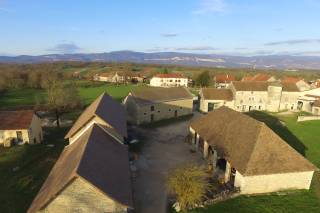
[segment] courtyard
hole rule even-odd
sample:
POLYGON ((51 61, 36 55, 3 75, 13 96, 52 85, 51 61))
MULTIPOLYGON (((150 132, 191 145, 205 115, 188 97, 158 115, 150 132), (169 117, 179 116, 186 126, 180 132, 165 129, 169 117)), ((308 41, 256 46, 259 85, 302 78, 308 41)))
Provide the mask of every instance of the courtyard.
POLYGON ((134 201, 137 212, 145 213, 154 212, 164 213, 168 210, 167 201, 166 178, 171 170, 180 166, 188 164, 194 164, 201 165, 205 163, 205 162, 198 153, 192 153, 190 150, 190 144, 185 143, 188 133, 188 127, 190 120, 200 115, 196 113, 193 117, 174 122, 168 125, 160 125, 154 128, 146 127, 142 128, 140 127, 136 129, 137 133, 141 138, 142 147, 138 152, 138 156, 134 163, 137 168, 137 171, 133 181, 134 201))

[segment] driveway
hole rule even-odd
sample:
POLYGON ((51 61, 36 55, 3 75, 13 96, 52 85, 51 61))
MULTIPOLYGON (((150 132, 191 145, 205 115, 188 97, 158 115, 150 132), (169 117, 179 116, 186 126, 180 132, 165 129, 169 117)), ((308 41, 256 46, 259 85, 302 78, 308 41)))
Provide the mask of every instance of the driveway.
MULTIPOLYGON (((133 183, 134 197, 136 212, 143 213, 166 213, 167 207, 166 178, 170 170, 183 165, 193 163, 201 164, 203 161, 198 153, 190 153, 190 146, 184 142, 189 130, 189 123, 191 119, 182 121, 176 122, 162 127, 152 128, 138 128, 137 130, 143 137, 144 144, 138 158, 135 162, 137 169, 137 175, 134 179, 133 183)), ((198 112, 192 118, 199 117, 198 112)))

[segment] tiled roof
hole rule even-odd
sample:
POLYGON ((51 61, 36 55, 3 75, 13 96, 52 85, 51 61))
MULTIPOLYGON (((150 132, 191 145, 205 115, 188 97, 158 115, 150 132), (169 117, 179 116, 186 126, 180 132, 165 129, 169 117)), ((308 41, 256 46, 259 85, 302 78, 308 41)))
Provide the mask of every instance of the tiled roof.
POLYGON ((307 160, 283 140, 267 126, 262 122, 256 120, 244 114, 235 111, 226 107, 221 107, 196 120, 191 123, 191 127, 206 141, 218 151, 218 155, 225 158, 230 162, 232 166, 244 176, 265 175, 273 174, 299 172, 310 171, 314 171, 318 169, 315 166, 307 160))
POLYGON ((191 93, 189 92, 187 88, 183 87, 174 87, 170 88, 156 87, 145 87, 141 88, 131 92, 132 97, 133 97, 137 104, 142 104, 140 105, 162 102, 178 100, 187 99, 192 99, 193 97, 191 93))
POLYGON ((284 77, 281 81, 283 83, 296 83, 300 81, 300 80, 304 80, 303 79, 296 77, 286 76, 288 77, 284 77))
POLYGON ((21 110, 19 111, 0 111, 0 130, 10 130, 27 129, 30 127, 34 113, 34 111, 30 110, 21 110))
POLYGON ((130 175, 128 151, 127 146, 120 143, 103 130, 99 125, 95 124, 82 135, 82 136, 73 143, 64 149, 55 165, 51 171, 48 177, 30 206, 28 213, 32 213, 37 212, 42 209, 58 195, 70 182, 76 178, 80 178, 84 179, 98 190, 113 200, 122 205, 128 207, 133 207, 130 175))
POLYGON ((232 82, 233 85, 237 91, 267 91, 268 87, 268 82, 264 82, 246 81, 242 81, 240 82, 232 82))
POLYGON ((185 78, 185 79, 188 77, 184 77, 182 74, 178 73, 170 73, 166 74, 158 74, 154 77, 163 78, 185 78))
POLYGON ((231 81, 235 81, 235 77, 233 75, 225 74, 219 74, 215 76, 215 82, 218 83, 230 83, 231 81))
POLYGON ((124 137, 127 137, 127 131, 126 110, 123 105, 119 103, 111 97, 105 93, 101 94, 91 105, 87 107, 74 124, 65 137, 68 138, 72 136, 80 129, 91 119, 95 116, 98 116, 106 122, 115 129, 118 133, 124 137))
POLYGON ((203 95, 204 99, 209 100, 221 100, 232 101, 233 99, 233 95, 231 90, 229 89, 224 89, 206 88, 202 88, 201 91, 203 95))

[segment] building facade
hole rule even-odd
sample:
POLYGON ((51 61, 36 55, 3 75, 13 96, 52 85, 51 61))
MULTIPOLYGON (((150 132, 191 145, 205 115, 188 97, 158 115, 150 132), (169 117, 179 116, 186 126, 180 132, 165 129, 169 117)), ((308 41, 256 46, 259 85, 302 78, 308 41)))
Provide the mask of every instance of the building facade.
POLYGON ((181 86, 188 87, 188 82, 189 82, 188 78, 183 76, 183 75, 176 73, 170 73, 168 74, 159 74, 151 78, 150 82, 150 86, 157 87, 179 87, 181 86))
POLYGON ((14 143, 33 144, 41 143, 43 140, 43 134, 41 124, 41 120, 38 115, 37 115, 31 110, 24 110, 20 111, 0 111, 0 144, 3 144, 5 146, 10 146, 14 143))
POLYGON ((216 88, 228 88, 231 82, 236 80, 234 76, 229 74, 219 74, 214 77, 214 84, 216 88))
POLYGON ((233 82, 230 84, 228 89, 214 89, 216 90, 203 88, 200 92, 200 110, 203 112, 208 112, 213 109, 218 108, 222 106, 226 106, 237 111, 245 112, 253 110, 276 112, 283 110, 290 110, 294 111, 298 110, 298 99, 301 93, 300 90, 296 84, 288 83, 260 82, 248 81, 246 82, 233 82), (215 104, 214 108, 209 106, 215 104))
POLYGON ((157 121, 173 118, 192 114, 193 110, 193 97, 191 93, 184 87, 160 88, 162 87, 147 87, 137 91, 133 91, 127 96, 123 102, 127 110, 128 117, 128 121, 138 125, 146 123, 151 123, 157 121))

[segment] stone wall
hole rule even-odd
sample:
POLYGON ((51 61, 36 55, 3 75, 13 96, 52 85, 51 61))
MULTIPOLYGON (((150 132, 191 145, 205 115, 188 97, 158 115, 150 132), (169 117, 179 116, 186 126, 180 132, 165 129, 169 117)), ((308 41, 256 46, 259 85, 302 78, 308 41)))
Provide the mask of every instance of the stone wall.
POLYGON ((243 176, 238 172, 236 173, 235 182, 235 187, 239 187, 241 191, 241 194, 253 194, 266 193, 296 189, 309 189, 310 187, 314 171, 310 171, 308 172, 285 173, 281 174, 264 175, 254 176, 243 176))
POLYGON ((81 179, 77 178, 67 187, 53 200, 40 212, 45 213, 71 212, 84 213, 90 212, 101 213, 110 212, 125 213, 127 209, 126 207, 122 206, 106 196, 101 192, 100 192, 88 183, 81 179))

